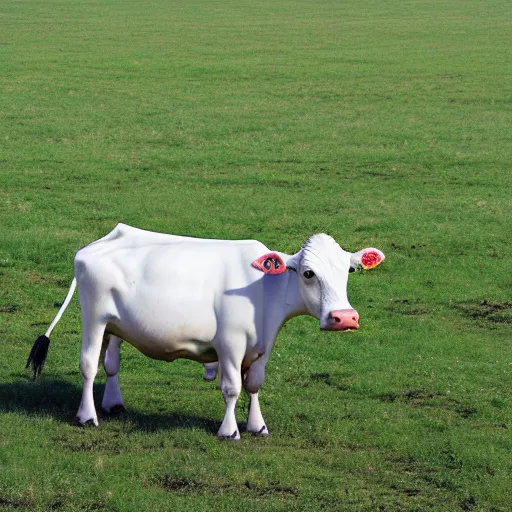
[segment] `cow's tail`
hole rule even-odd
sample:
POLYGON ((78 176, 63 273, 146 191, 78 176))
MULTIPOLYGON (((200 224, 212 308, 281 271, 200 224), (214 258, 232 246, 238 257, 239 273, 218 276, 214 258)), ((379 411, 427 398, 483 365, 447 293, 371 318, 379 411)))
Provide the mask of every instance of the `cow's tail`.
POLYGON ((72 298, 76 288, 77 284, 76 278, 74 278, 70 286, 69 290, 65 299, 56 316, 50 325, 45 334, 38 337, 33 346, 27 360, 26 367, 27 369, 31 364, 33 375, 34 380, 40 375, 44 366, 48 353, 50 341, 49 337, 54 328, 61 318, 72 298))

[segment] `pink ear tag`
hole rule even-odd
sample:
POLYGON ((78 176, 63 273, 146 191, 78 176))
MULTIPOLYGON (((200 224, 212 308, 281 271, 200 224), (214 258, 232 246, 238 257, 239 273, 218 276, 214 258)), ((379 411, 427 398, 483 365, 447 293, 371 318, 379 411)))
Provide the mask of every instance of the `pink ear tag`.
POLYGON ((366 270, 371 269, 379 265, 385 258, 383 253, 377 249, 368 249, 362 254, 361 259, 361 266, 366 270))
POLYGON ((276 275, 281 274, 286 272, 286 266, 283 260, 277 253, 271 252, 264 255, 252 262, 252 266, 257 269, 262 271, 266 274, 276 275))

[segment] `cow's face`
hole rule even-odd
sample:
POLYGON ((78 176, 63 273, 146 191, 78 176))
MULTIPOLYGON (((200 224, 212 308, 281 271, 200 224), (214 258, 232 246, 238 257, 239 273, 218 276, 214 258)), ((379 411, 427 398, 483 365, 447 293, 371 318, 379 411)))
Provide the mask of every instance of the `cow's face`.
POLYGON ((374 248, 369 248, 353 253, 345 251, 329 236, 325 234, 318 234, 310 237, 299 252, 291 257, 275 252, 265 254, 253 262, 252 266, 267 274, 278 275, 288 271, 297 273, 299 293, 305 308, 309 314, 319 319, 321 330, 350 330, 359 328, 359 316, 349 303, 347 295, 348 274, 360 265, 366 269, 374 268, 386 258, 382 252, 374 248))
POLYGON ((343 250, 330 236, 323 234, 314 235, 308 239, 299 253, 294 257, 299 285, 300 294, 308 313, 319 319, 321 330, 350 330, 359 328, 359 315, 352 307, 347 296, 348 273, 362 263, 365 268, 370 268, 377 265, 384 259, 384 255, 376 249, 365 249, 354 254, 343 250), (372 264, 365 265, 365 261, 372 264))

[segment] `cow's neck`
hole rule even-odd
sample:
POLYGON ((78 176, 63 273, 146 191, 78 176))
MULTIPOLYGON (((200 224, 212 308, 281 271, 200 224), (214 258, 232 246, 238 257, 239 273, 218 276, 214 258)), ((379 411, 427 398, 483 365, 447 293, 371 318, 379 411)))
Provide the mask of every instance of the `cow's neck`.
POLYGON ((273 343, 282 325, 291 318, 301 315, 308 314, 299 292, 298 279, 297 272, 289 271, 279 276, 265 276, 265 288, 264 301, 265 321, 264 336, 267 342, 273 343))
POLYGON ((287 278, 284 304, 285 316, 284 321, 296 316, 308 314, 307 310, 300 294, 299 285, 299 277, 296 271, 288 271, 286 274, 287 278))

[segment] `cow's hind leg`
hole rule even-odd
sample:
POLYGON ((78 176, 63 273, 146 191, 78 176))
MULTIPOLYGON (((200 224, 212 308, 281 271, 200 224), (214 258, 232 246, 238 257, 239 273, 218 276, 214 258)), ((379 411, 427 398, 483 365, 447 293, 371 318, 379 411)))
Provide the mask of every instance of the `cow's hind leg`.
POLYGON ((114 335, 110 335, 108 344, 104 360, 104 368, 107 376, 102 403, 102 409, 107 412, 112 412, 117 409, 124 410, 124 405, 119 384, 118 375, 120 367, 120 347, 122 340, 118 337, 114 335))
POLYGON ((212 363, 208 363, 204 364, 204 368, 203 379, 206 381, 213 381, 217 376, 218 362, 214 362, 212 363))
POLYGON ((259 403, 259 390, 264 381, 266 360, 265 355, 252 364, 245 377, 244 386, 250 397, 249 411, 248 415, 247 428, 248 432, 258 436, 268 436, 269 432, 262 415, 259 403))
POLYGON ((97 426, 98 422, 96 410, 94 405, 93 390, 94 379, 97 373, 100 355, 105 327, 105 323, 98 323, 86 322, 83 313, 83 333, 80 363, 80 367, 83 378, 83 391, 81 403, 76 417, 78 422, 83 425, 87 423, 92 423, 97 426))

